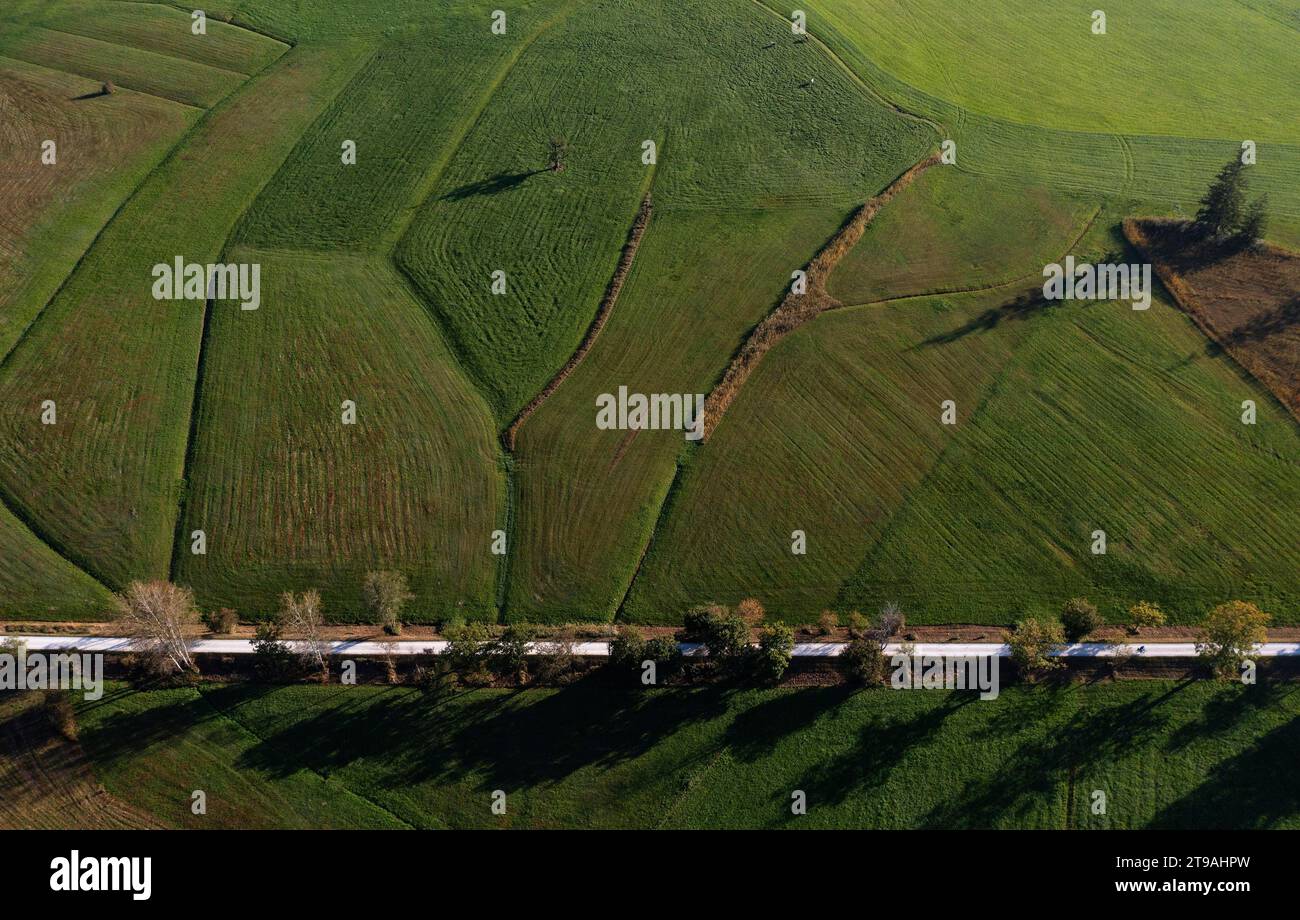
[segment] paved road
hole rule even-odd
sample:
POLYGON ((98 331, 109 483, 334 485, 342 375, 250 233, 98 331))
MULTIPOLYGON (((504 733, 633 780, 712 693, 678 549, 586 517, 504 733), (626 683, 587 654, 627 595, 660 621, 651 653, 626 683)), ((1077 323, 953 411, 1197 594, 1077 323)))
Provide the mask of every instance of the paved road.
MULTIPOLYGON (((1190 658, 1196 655, 1195 643, 1137 643, 1115 646, 1098 643, 1080 643, 1065 647, 1057 654, 1067 657, 1109 657, 1121 650, 1141 657, 1162 658, 1190 658)), ((32 636, 0 634, 0 639, 19 639, 32 651, 129 652, 129 639, 121 638, 57 635, 32 636)), ((445 652, 448 642, 441 640, 350 640, 330 642, 331 653, 337 655, 409 655, 445 652)), ((997 643, 914 643, 915 654, 967 657, 994 655, 1004 657, 1009 654, 1007 645, 997 643)), ((251 639, 198 639, 192 645, 192 651, 199 653, 228 654, 252 654, 251 639)), ((838 656, 847 647, 847 643, 797 643, 794 648, 794 657, 810 658, 838 656)), ((1261 658, 1300 655, 1300 642, 1270 642, 1263 645, 1257 653, 1261 658)), ((598 657, 609 655, 609 644, 606 640, 573 643, 574 655, 598 657)), ((686 655, 702 655, 704 650, 698 644, 682 643, 680 647, 686 655)), ((899 652, 900 644, 890 643, 885 646, 885 654, 890 655, 899 652)), ((534 643, 532 647, 544 650, 545 643, 534 643)))

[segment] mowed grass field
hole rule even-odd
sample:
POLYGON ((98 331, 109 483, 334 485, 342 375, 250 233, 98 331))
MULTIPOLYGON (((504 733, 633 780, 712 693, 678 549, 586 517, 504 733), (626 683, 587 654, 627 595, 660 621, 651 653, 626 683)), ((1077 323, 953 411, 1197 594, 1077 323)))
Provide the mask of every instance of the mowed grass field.
POLYGON ((181 256, 192 262, 214 262, 240 213, 283 160, 302 131, 361 62, 357 48, 334 45, 317 51, 294 49, 197 124, 182 149, 153 171, 100 235, 65 284, 0 369, 0 488, 26 521, 39 521, 40 534, 64 555, 115 588, 133 578, 166 576, 170 563, 204 311, 201 301, 154 301, 152 266, 181 256), (40 400, 55 399, 59 424, 40 425, 40 400))
POLYGON ((361 614, 361 579, 369 569, 394 568, 407 572, 416 597, 407 614, 423 620, 454 612, 468 618, 495 619, 496 558, 490 552, 491 535, 503 514, 504 485, 496 457, 496 433, 484 402, 459 373, 430 316, 386 261, 363 256, 288 254, 235 247, 228 258, 262 265, 264 307, 252 312, 227 304, 214 309, 208 336, 182 528, 176 546, 177 579, 194 587, 202 603, 252 612, 273 609, 280 591, 318 587, 333 618, 345 620, 361 614), (208 542, 206 555, 192 555, 190 533, 203 529, 208 542), (342 424, 342 401, 356 403, 356 425, 342 424))
POLYGON ((1096 199, 1039 186, 1018 186, 945 167, 927 171, 907 193, 888 206, 869 226, 863 238, 838 265, 830 280, 829 293, 844 304, 859 304, 931 293, 963 291, 1006 284, 1018 278, 1031 285, 1040 275, 1041 265, 1059 260, 1082 234, 1097 210, 1096 199))
POLYGON ((20 298, 0 330, 18 344, 0 366, 0 534, 25 560, 21 579, 63 577, 59 587, 12 585, 0 611, 97 616, 107 591, 137 577, 172 577, 197 588, 202 603, 260 616, 286 588, 321 587, 332 618, 358 619, 360 576, 378 566, 405 571, 416 591, 411 618, 676 622, 687 604, 755 595, 790 621, 900 599, 916 622, 1005 622, 1083 592, 1115 617, 1134 599, 1162 600, 1183 623, 1231 595, 1259 601, 1281 622, 1295 622, 1297 435, 1295 423, 1165 302, 1138 314, 1121 305, 1042 310, 1020 296, 1068 248, 1093 258, 1126 251, 1116 225, 1127 214, 1189 214, 1215 171, 1250 138, 1259 144, 1250 189, 1270 195, 1270 239, 1300 243, 1300 125, 1281 100, 1299 63, 1290 7, 1267 0, 1227 8, 1206 0, 1108 9, 1108 34, 1092 35, 1088 12, 1006 0, 952 12, 939 2, 812 0, 808 39, 791 34, 787 11, 748 0, 714 0, 685 9, 659 0, 541 0, 509 8, 505 35, 491 32, 492 2, 248 0, 208 9, 208 36, 193 36, 187 9, 109 0, 14 1, 0 15, 0 59, 28 85, 20 110, 108 118, 106 146, 72 152, 103 169, 73 183, 24 180, 28 205, 8 232, 28 249, 75 226, 30 281, 0 278, 20 298), (831 277, 829 294, 852 306, 800 329, 765 358, 707 446, 688 445, 677 431, 598 431, 594 399, 605 392, 707 393, 747 335, 849 213, 946 137, 957 141, 957 165, 933 169, 883 210, 831 277), (150 267, 180 255, 193 263, 243 257, 264 262, 262 308, 152 300, 150 267), (524 424, 509 455, 498 434, 569 358, 591 323, 640 203, 649 193, 655 211, 612 316, 583 363, 524 424), (1260 424, 1247 430, 1235 420, 1242 398, 1261 401, 1260 424), (565 169, 545 171, 548 139, 566 140, 565 169), (43 67, 88 90, 56 99, 43 67), (943 398, 958 401, 958 426, 937 425, 943 398), (1108 556, 1087 553, 1093 528, 1108 530, 1108 556), (59 425, 39 425, 40 400, 57 401, 59 425), (78 99, 106 78, 123 88, 113 96, 78 99), (809 556, 788 553, 793 529, 808 533, 809 556), (357 400, 358 425, 340 424, 342 400, 357 400), (490 555, 493 530, 507 531, 508 555, 490 555), (206 531, 208 555, 189 554, 194 529, 206 531), (339 162, 344 140, 357 141, 357 165, 339 162), (656 143, 657 163, 642 163, 643 141, 656 143), (147 129, 126 117, 153 105, 147 129))
POLYGON ((1197 138, 1221 137, 1295 144, 1295 115, 1274 104, 1289 95, 1294 82, 1296 54, 1294 23, 1289 27, 1242 4, 1192 0, 1122 0, 1106 5, 1106 34, 1093 34, 1093 7, 1063 5, 1049 0, 997 0, 955 8, 944 0, 902 3, 895 0, 815 0, 807 5, 809 32, 829 25, 842 33, 881 69, 922 92, 969 110, 1013 122, 1082 131, 1197 138))
POLYGON ((438 698, 395 687, 214 687, 141 693, 120 688, 79 711, 81 743, 107 791, 166 825, 187 827, 680 828, 1284 828, 1300 826, 1300 803, 1287 769, 1300 752, 1298 693, 1286 683, 1245 687, 1192 682, 1136 681, 1049 689, 1005 688, 995 701, 981 702, 972 694, 834 688, 729 692, 717 688, 639 693, 581 684, 557 691, 476 691, 438 698), (189 791, 201 787, 207 792, 208 815, 190 814, 189 791), (808 814, 793 817, 789 806, 794 788, 807 793, 808 814), (507 815, 494 817, 489 807, 496 788, 507 793, 507 815), (1094 789, 1106 792, 1106 813, 1092 814, 1094 789))

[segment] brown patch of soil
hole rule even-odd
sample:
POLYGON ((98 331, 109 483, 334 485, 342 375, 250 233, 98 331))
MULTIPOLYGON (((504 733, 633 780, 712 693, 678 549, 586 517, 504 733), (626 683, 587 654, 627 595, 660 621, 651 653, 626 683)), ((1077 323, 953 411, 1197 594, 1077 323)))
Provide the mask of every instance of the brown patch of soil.
POLYGON ((622 251, 614 273, 603 296, 594 319, 578 348, 562 368, 547 384, 517 415, 502 436, 503 445, 508 452, 513 452, 518 431, 527 420, 579 365, 590 350, 607 321, 630 269, 653 209, 651 198, 647 193, 641 204, 622 251))
POLYGON ((1201 330, 1278 398, 1296 419, 1300 421, 1300 254, 1267 244, 1232 251, 1190 239, 1185 222, 1129 218, 1123 223, 1125 237, 1151 261, 1158 276, 1181 308, 1191 316, 1201 330))
POLYGON ((152 829, 162 827, 149 814, 114 797, 98 784, 79 744, 60 736, 43 708, 41 694, 33 692, 0 695, 0 790, 0 829, 152 829))
POLYGON ((767 352, 788 334, 823 312, 844 305, 827 292, 826 283, 835 266, 856 244, 881 208, 907 187, 923 172, 941 161, 937 152, 916 163, 898 177, 883 191, 863 204, 805 267, 806 290, 801 295, 789 290, 775 309, 756 326, 728 367, 722 379, 705 400, 703 441, 708 438, 756 365, 767 352))

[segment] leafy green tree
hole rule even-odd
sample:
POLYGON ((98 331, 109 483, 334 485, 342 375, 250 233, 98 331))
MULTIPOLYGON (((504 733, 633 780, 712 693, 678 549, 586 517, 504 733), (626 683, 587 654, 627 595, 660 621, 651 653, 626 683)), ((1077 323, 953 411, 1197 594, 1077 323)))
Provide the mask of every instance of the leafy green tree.
POLYGON ((1084 598, 1072 598, 1066 602, 1062 610, 1061 619, 1066 639, 1071 642, 1078 642, 1103 625, 1103 620, 1096 607, 1084 598))
POLYGON ((1230 679, 1239 674, 1242 663, 1256 653, 1259 645, 1266 641, 1270 617, 1254 604, 1237 600, 1221 604, 1213 608, 1202 623, 1202 633, 1197 646, 1198 655, 1210 665, 1218 677, 1230 679))
POLYGON ((756 664, 761 678, 772 683, 778 682, 789 666, 792 659, 794 644, 794 634, 792 629, 784 623, 777 622, 766 626, 760 631, 756 664))
POLYGON ((1268 199, 1266 194, 1257 199, 1249 206, 1241 223, 1238 238, 1245 246, 1252 247, 1262 241, 1267 232, 1268 222, 1268 199))
POLYGON ((841 658, 845 669, 851 678, 864 685, 877 685, 883 682, 885 673, 885 661, 883 647, 877 639, 866 635, 860 635, 853 638, 842 653, 841 658))
POLYGON ((1064 666, 1059 658, 1051 656, 1051 652, 1059 650, 1065 643, 1063 626, 1057 622, 1044 622, 1034 618, 1027 618, 1016 623, 1007 640, 1011 659, 1027 681, 1034 682, 1048 672, 1064 666))

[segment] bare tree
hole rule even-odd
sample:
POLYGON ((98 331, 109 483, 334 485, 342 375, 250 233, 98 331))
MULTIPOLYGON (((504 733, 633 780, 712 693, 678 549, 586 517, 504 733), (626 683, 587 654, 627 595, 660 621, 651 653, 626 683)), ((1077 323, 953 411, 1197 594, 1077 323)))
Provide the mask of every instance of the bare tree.
POLYGON ((308 667, 313 667, 323 675, 328 675, 328 656, 330 643, 324 636, 324 623, 320 594, 313 588, 297 596, 292 592, 282 593, 281 600, 280 621, 293 642, 293 649, 308 667))
POLYGON ((199 614, 191 590, 166 581, 156 580, 146 582, 134 581, 116 599, 119 622, 123 625, 135 651, 140 654, 151 668, 159 673, 197 673, 198 669, 190 652, 186 630, 199 622, 199 614))

